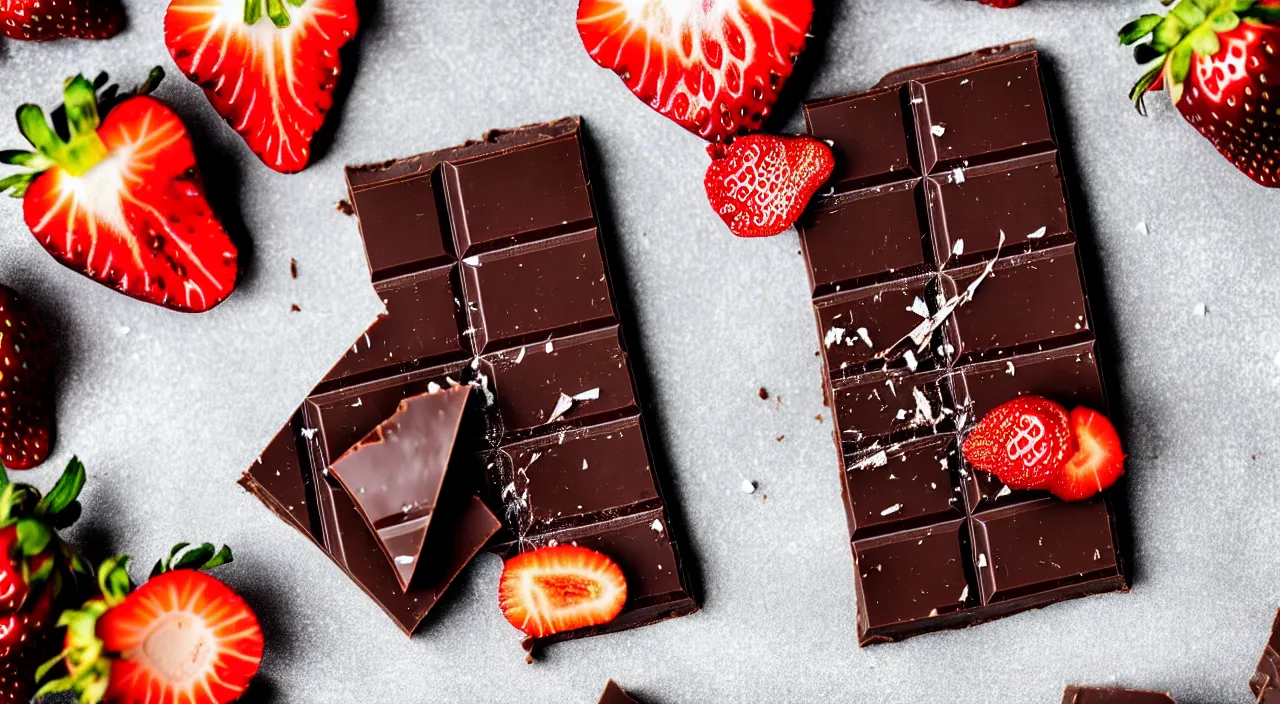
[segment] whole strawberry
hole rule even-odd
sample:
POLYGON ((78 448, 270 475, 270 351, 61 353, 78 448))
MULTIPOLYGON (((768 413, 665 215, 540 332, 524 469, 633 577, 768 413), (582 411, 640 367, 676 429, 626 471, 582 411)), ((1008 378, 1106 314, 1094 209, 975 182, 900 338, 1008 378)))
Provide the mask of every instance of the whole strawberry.
POLYGON ((78 518, 79 508, 76 500, 85 478, 83 465, 74 458, 53 489, 43 498, 35 487, 11 483, 0 468, 0 636, 0 685, 0 704, 28 703, 36 690, 34 673, 39 664, 57 652, 55 612, 75 598, 87 569, 76 553, 56 533, 78 518))
POLYGON ((0 284, 0 465, 12 469, 30 469, 42 463, 49 454, 53 433, 53 398, 52 379, 53 355, 46 330, 37 315, 13 290, 0 284))
POLYGON ((300 172, 311 161, 311 142, 332 107, 341 69, 339 49, 355 36, 359 23, 355 0, 172 0, 165 17, 165 43, 178 68, 190 79, 201 86, 217 112, 234 128, 267 166, 284 173, 300 172))
POLYGON ((806 43, 814 12, 814 0, 579 0, 577 27, 586 50, 600 66, 613 70, 636 96, 655 110, 709 141, 724 142, 759 128, 767 118, 806 43))
POLYGON ((1134 53, 1137 62, 1151 67, 1132 89, 1130 97, 1140 112, 1146 114, 1143 102, 1146 92, 1166 87, 1172 102, 1189 122, 1241 171, 1263 186, 1280 188, 1280 94, 1275 81, 1280 72, 1280 0, 1180 0, 1166 16, 1147 14, 1133 21, 1120 30, 1120 40, 1127 45, 1137 43, 1134 53))
POLYGON ((41 244, 61 263, 131 297, 183 312, 207 311, 230 295, 237 277, 237 249, 207 203, 188 132, 176 114, 160 101, 146 95, 164 74, 155 68, 150 79, 133 94, 120 94, 115 86, 105 88, 105 73, 92 84, 81 75, 66 82, 64 105, 54 112, 52 128, 40 107, 28 104, 18 108, 19 127, 36 151, 0 151, 0 162, 31 169, 0 179, 0 190, 22 199, 25 222, 41 244))
POLYGON ((65 668, 67 674, 44 685, 37 695, 68 691, 76 694, 80 704, 173 702, 187 704, 227 704, 243 695, 258 670, 263 653, 264 640, 258 620, 243 600, 224 584, 203 571, 232 561, 228 547, 217 551, 208 543, 192 548, 186 543, 176 546, 168 559, 157 564, 148 581, 135 589, 127 571, 129 557, 121 556, 107 560, 98 571, 99 596, 85 602, 81 608, 64 612, 57 624, 66 628, 65 650, 36 671, 36 679, 44 680, 54 668, 65 668))
POLYGON ((779 234, 794 223, 818 189, 830 176, 834 167, 833 153, 826 144, 808 137, 781 137, 764 134, 752 134, 737 140, 730 146, 712 145, 707 149, 713 160, 706 173, 704 182, 709 202, 735 235, 742 237, 761 237, 779 234))
POLYGON ((0 32, 13 39, 32 41, 42 41, 62 38, 105 39, 115 36, 124 27, 125 17, 119 0, 0 0, 0 32))

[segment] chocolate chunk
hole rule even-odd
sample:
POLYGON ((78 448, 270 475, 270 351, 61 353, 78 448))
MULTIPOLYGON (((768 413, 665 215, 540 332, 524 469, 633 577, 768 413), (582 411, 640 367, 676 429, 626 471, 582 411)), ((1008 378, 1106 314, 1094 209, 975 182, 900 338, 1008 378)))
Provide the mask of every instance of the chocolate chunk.
POLYGON ((1258 704, 1280 704, 1280 612, 1278 612, 1272 626, 1272 632, 1257 666, 1256 671, 1250 682, 1251 689, 1255 695, 1258 704))
POLYGON ((640 704, 640 702, 629 694, 621 687, 611 680, 607 684, 599 700, 599 704, 640 704))
POLYGON ((1073 597, 1128 588, 1112 491, 1085 503, 1065 504, 1043 492, 1011 491, 992 475, 970 468, 957 448, 962 439, 991 408, 1023 395, 1040 395, 1066 405, 1108 410, 1087 296, 1038 54, 1029 44, 996 48, 896 72, 871 91, 806 104, 806 120, 812 136, 832 142, 839 165, 829 194, 817 199, 799 227, 809 275, 843 468, 843 492, 855 562, 859 640, 863 645, 941 629, 965 626, 1073 597))
POLYGON ((1069 686, 1065 690, 1062 704, 1175 704, 1174 699, 1169 695, 1165 693, 1114 688, 1104 688, 1069 686))
MULTIPOLYGON (((319 384, 242 483, 291 524, 308 534, 410 633, 449 583, 442 576, 483 546, 503 556, 549 544, 575 542, 607 554, 625 570, 630 595, 621 615, 611 623, 551 637, 563 640, 639 626, 697 611, 655 468, 604 249, 585 160, 579 120, 574 118, 487 134, 483 140, 427 154, 346 170, 374 286, 387 309, 319 384), (336 475, 346 472, 330 465, 396 412, 403 400, 456 386, 470 389, 477 413, 464 415, 449 462, 446 483, 426 528, 423 551, 407 593, 401 589, 401 576, 336 475), (465 523, 450 531, 442 518, 465 523), (420 583, 436 588, 424 595, 420 583)), ((427 483, 367 511, 377 528, 429 492, 427 483)), ((413 552, 392 548, 392 558, 413 552)))

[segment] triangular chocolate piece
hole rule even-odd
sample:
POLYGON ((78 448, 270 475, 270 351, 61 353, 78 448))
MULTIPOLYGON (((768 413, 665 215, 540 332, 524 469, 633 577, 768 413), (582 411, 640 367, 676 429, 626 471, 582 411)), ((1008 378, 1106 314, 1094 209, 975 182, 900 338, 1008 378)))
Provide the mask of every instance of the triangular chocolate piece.
POLYGON ((394 414, 332 464, 329 472, 338 479, 375 535, 383 552, 394 568, 400 587, 407 592, 417 569, 429 527, 441 493, 457 436, 471 390, 470 386, 461 386, 414 396, 402 401, 394 414))

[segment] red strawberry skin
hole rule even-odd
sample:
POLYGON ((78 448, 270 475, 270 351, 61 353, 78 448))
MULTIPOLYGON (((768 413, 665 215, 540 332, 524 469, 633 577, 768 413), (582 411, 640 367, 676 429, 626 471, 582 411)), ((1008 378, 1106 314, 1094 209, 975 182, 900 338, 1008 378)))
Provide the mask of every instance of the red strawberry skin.
POLYGON ((176 114, 160 101, 143 95, 125 100, 108 113, 97 132, 108 152, 102 161, 78 178, 57 165, 44 172, 31 185, 24 198, 24 217, 29 228, 46 250, 63 264, 129 296, 183 312, 205 312, 229 296, 236 282, 238 250, 207 203, 188 132, 176 114))
POLYGON ((568 544, 542 548, 517 555, 506 561, 499 587, 499 605, 508 622, 531 637, 539 638, 562 632, 606 623, 616 618, 623 608, 627 597, 627 583, 619 566, 607 556, 583 547, 568 544))
POLYGON ((1066 501, 1075 501, 1087 499, 1113 485, 1124 473, 1124 454, 1119 436, 1112 423, 1103 415, 1085 407, 1078 407, 1069 414, 1072 430, 1077 442, 1078 451, 1067 461, 1051 486, 1051 490, 1054 495, 1066 501))
MULTIPOLYGON (((56 598, 54 590, 45 587, 35 599, 27 600, 28 588, 21 576, 20 567, 12 557, 17 528, 11 527, 0 530, 0 704, 28 704, 36 690, 34 672, 41 663, 56 654, 54 602, 56 598)), ((42 560, 35 560, 32 567, 38 566, 42 560)))
POLYGON ((1076 447, 1066 410, 1057 403, 1038 397, 1021 397, 997 407, 984 416, 963 443, 962 448, 965 457, 974 467, 994 474, 1011 489, 1047 489, 1052 485, 1060 469, 1075 452, 1076 447))
POLYGON ((105 612, 97 622, 96 632, 108 652, 121 654, 111 665, 105 702, 172 702, 184 704, 226 704, 243 695, 259 668, 265 644, 257 617, 237 594, 217 579, 199 571, 183 569, 157 575, 105 612))
POLYGON ((165 17, 165 41, 172 58, 183 73, 202 88, 217 112, 243 137, 250 148, 272 169, 289 174, 305 169, 311 158, 311 141, 333 105, 334 93, 342 69, 338 50, 354 37, 360 25, 355 0, 306 0, 299 8, 284 2, 282 11, 288 12, 288 26, 280 29, 264 14, 251 26, 244 21, 244 0, 172 0, 165 17))
POLYGON ((1245 21, 1230 32, 1218 33, 1221 49, 1213 56, 1195 55, 1181 98, 1177 103, 1178 111, 1226 158, 1258 184, 1280 189, 1280 119, 1280 91, 1275 82, 1280 73, 1280 25, 1266 25, 1245 21))
POLYGON ((0 0, 0 31, 9 38, 30 41, 43 41, 64 38, 92 39, 97 40, 111 38, 120 32, 126 21, 119 0, 0 0))
POLYGON ((710 142, 724 142, 761 127, 804 48, 814 13, 813 0, 701 0, 692 3, 673 0, 580 0, 577 24, 585 49, 598 64, 617 73, 633 93, 652 108, 710 142))
POLYGON ((710 204, 734 234, 740 237, 764 237, 778 234, 791 227, 818 189, 830 176, 835 165, 831 150, 825 143, 806 137, 781 137, 763 134, 753 134, 736 140, 731 146, 713 145, 708 150, 713 160, 706 173, 704 183, 710 204))
POLYGON ((1020 6, 1025 0, 979 0, 980 3, 987 6, 999 8, 1010 8, 1020 6))
MULTIPOLYGON (((0 464, 9 469, 29 469, 40 465, 48 457, 53 435, 53 393, 52 382, 53 356, 47 332, 36 314, 9 288, 0 285, 0 464)), ((0 597, 0 609, 4 608, 0 597)))

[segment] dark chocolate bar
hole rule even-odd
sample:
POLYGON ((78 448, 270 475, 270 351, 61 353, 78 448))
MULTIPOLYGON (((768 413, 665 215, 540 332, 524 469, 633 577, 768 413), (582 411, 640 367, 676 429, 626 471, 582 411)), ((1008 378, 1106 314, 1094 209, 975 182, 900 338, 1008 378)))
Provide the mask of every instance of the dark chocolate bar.
POLYGON ((402 399, 440 388, 472 386, 480 427, 458 433, 469 466, 448 471, 466 474, 486 507, 500 518, 503 531, 486 546, 502 556, 555 543, 576 543, 607 554, 621 566, 628 581, 628 602, 621 615, 609 624, 553 636, 560 640, 644 625, 697 610, 656 474, 602 244, 578 118, 487 134, 480 142, 386 163, 348 169, 347 177, 375 288, 388 309, 308 397, 291 422, 246 476, 244 483, 272 509, 331 553, 408 632, 414 631, 430 604, 398 616, 399 590, 389 566, 373 585, 339 558, 387 566, 364 522, 358 547, 334 533, 332 512, 360 516, 326 468, 395 411, 402 399))
POLYGON ((1250 687, 1256 697, 1257 704, 1280 704, 1280 611, 1273 621, 1271 634, 1256 668, 1256 672, 1250 682, 1250 687))
POLYGON ((1076 239, 1037 51, 1026 43, 899 71, 868 92, 805 104, 810 134, 833 144, 838 163, 829 188, 799 225, 827 375, 826 391, 842 461, 843 490, 855 562, 859 640, 862 645, 972 624, 1073 597, 1128 588, 1111 492, 1071 505, 1035 491, 1009 491, 994 476, 968 467, 959 450, 961 439, 989 409, 1027 393, 1107 412, 1107 402, 1076 239))
POLYGON ((641 703, 613 681, 609 680, 604 691, 601 696, 598 704, 639 704, 641 703))
POLYGON ((1174 699, 1168 693, 1110 688, 1068 686, 1064 693, 1062 704, 1175 704, 1174 699))

